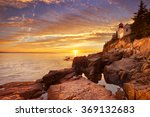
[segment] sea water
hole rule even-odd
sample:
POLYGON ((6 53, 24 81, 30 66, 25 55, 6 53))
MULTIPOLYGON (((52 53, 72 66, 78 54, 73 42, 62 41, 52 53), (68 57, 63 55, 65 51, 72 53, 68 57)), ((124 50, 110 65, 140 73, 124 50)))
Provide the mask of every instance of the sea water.
POLYGON ((34 81, 38 79, 40 79, 51 70, 57 70, 66 68, 71 67, 71 61, 67 61, 67 62, 63 60, 64 56, 62 55, 57 54, 41 53, 1 53, 0 56, 0 84, 4 84, 9 82, 24 81, 34 81))

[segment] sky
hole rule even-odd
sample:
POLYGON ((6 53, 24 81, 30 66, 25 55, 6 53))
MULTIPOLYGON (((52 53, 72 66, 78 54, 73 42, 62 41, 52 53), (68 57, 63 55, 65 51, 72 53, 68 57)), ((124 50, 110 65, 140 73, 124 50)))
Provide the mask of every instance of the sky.
MULTIPOLYGON (((124 24, 133 22, 131 18, 135 15, 133 14, 138 10, 138 6, 141 0, 0 0, 0 52, 41 52, 62 53, 69 52, 73 50, 79 50, 82 52, 98 52, 102 50, 104 44, 109 40, 110 40, 117 27, 120 22, 124 23, 124 24)), ((150 6, 150 0, 143 0, 148 7, 150 6)))

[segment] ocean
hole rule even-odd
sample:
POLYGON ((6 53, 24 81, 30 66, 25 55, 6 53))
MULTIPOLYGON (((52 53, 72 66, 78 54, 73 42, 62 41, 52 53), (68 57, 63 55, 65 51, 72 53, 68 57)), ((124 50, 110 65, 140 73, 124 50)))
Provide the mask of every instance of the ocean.
POLYGON ((34 81, 41 78, 51 70, 57 70, 65 68, 71 67, 72 62, 70 61, 64 61, 64 56, 62 55, 57 54, 41 53, 1 53, 0 56, 0 84, 3 84, 11 82, 20 81, 34 81))
MULTIPOLYGON (((51 70, 57 70, 66 68, 70 68, 72 64, 72 61, 64 61, 64 59, 66 55, 62 54, 58 54, 42 53, 0 53, 0 85, 3 84, 11 82, 28 81, 34 81, 38 79, 40 79, 51 70)), ((108 84, 105 81, 103 77, 102 79, 99 83, 99 84, 107 86, 105 87, 115 93, 119 87, 114 85, 108 84)))

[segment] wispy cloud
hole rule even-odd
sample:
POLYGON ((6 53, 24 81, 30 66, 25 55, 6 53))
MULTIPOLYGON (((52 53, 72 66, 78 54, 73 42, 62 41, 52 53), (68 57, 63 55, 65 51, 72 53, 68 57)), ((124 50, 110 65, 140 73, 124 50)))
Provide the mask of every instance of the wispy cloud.
POLYGON ((19 8, 23 8, 28 6, 28 4, 33 4, 37 2, 42 2, 47 4, 56 3, 57 4, 65 0, 1 0, 0 2, 0 6, 9 6, 19 8))

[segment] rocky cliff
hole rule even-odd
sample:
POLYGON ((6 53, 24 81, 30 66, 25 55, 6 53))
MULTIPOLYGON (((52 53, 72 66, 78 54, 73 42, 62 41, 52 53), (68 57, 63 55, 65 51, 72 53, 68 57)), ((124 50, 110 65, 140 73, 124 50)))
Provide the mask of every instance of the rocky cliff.
POLYGON ((121 39, 113 41, 112 40, 109 42, 105 44, 103 52, 105 53, 114 52, 121 52, 123 53, 123 57, 120 60, 112 62, 112 64, 108 65, 105 66, 104 69, 105 80, 109 83, 110 83, 122 86, 128 99, 132 99, 130 100, 137 99, 150 99, 150 38, 145 38, 138 40, 133 41, 135 42, 131 42, 129 37, 127 38, 128 37, 121 39))
POLYGON ((129 57, 133 55, 136 55, 145 57, 150 58, 150 38, 145 38, 136 40, 132 42, 130 39, 130 37, 125 37, 121 39, 111 40, 105 44, 103 50, 104 52, 117 51, 123 51, 124 53, 124 57, 129 57))

